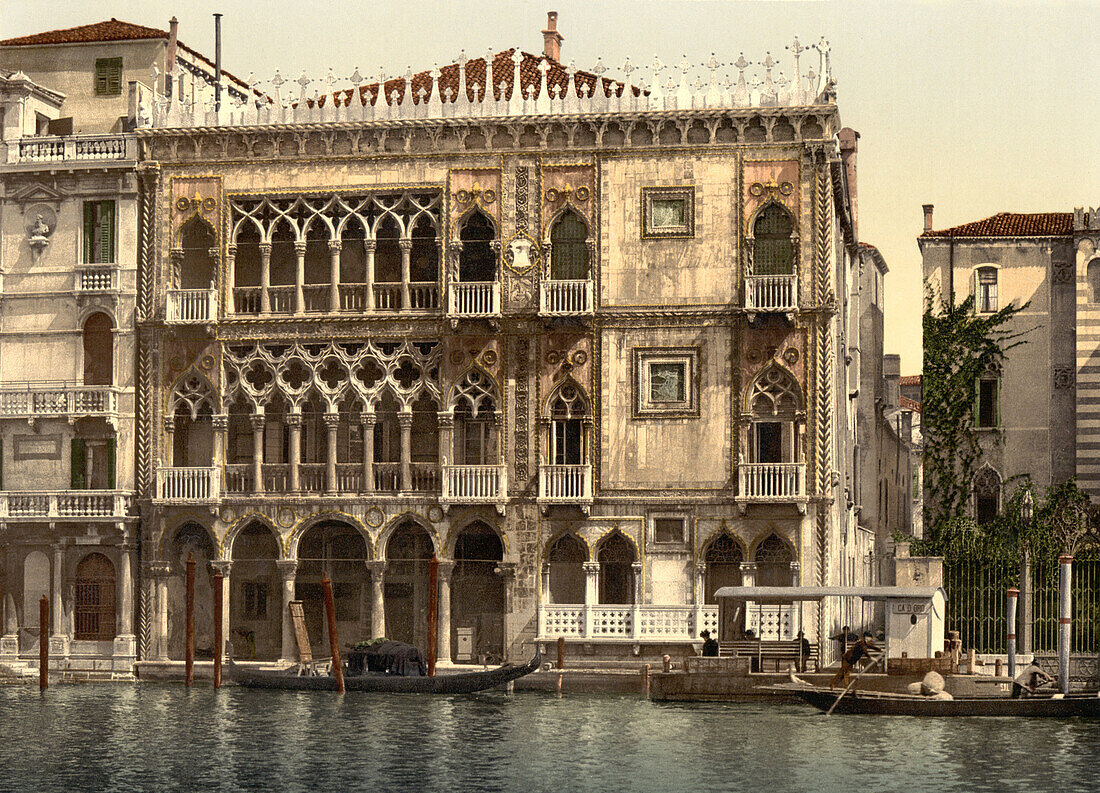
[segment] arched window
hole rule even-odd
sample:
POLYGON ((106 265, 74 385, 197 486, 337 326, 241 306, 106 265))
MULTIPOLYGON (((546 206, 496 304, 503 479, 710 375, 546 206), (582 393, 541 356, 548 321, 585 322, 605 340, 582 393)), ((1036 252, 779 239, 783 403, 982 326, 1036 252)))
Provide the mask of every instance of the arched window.
POLYGON ((585 574, 582 566, 588 557, 583 543, 575 536, 567 534, 558 538, 550 548, 547 554, 547 561, 549 568, 549 599, 552 604, 583 604, 585 600, 585 574))
POLYGON ((216 250, 217 243, 214 231, 209 224, 198 216, 194 216, 183 225, 180 234, 180 246, 184 252, 178 277, 178 284, 180 289, 209 289, 213 287, 215 276, 214 257, 211 252, 216 250))
POLYGON ((999 514, 1001 490, 1001 479, 998 473, 989 466, 985 466, 977 474, 974 479, 973 493, 974 497, 974 514, 976 522, 981 525, 993 522, 999 514))
POLYGON ((281 579, 275 562, 281 556, 277 537, 269 527, 254 521, 239 532, 232 543, 231 616, 233 655, 238 658, 273 659, 280 656, 282 634, 281 579))
MULTIPOLYGON (((438 279, 439 247, 438 237, 435 227, 430 218, 423 216, 416 223, 412 231, 412 246, 410 256, 410 278, 413 283, 435 283, 438 279)), ((413 308, 428 308, 433 306, 422 306, 418 305, 413 308)))
POLYGON ((1086 270, 1086 276, 1089 292, 1089 303, 1100 303, 1100 258, 1095 258, 1088 262, 1086 270))
POLYGON ((757 567, 756 578, 756 586, 793 586, 793 579, 791 564, 794 560, 794 553, 789 543, 785 541, 773 533, 758 545, 753 557, 757 567))
POLYGON ((113 565, 107 557, 98 553, 91 553, 77 565, 74 588, 74 639, 80 641, 108 641, 115 639, 115 573, 113 565))
POLYGON ((587 242, 588 231, 584 222, 573 210, 568 210, 555 223, 550 233, 551 250, 550 279, 555 280, 586 280, 589 276, 589 248, 587 242))
POLYGON ((705 596, 704 600, 708 604, 716 604, 715 592, 722 587, 733 586, 740 586, 742 582, 741 567, 743 556, 740 546, 729 534, 721 533, 708 544, 704 556, 706 565, 705 596))
POLYGON ((587 452, 584 434, 584 422, 588 415, 588 407, 578 387, 568 382, 560 387, 550 402, 550 412, 551 416, 549 450, 552 465, 584 465, 587 461, 587 452))
POLYGON ((171 465, 178 467, 207 467, 213 464, 213 430, 212 423, 215 399, 212 389, 206 381, 197 374, 192 374, 181 379, 173 390, 170 403, 173 418, 172 458, 171 465))
POLYGON ((113 323, 105 313, 94 313, 85 321, 83 331, 84 373, 84 385, 111 385, 113 381, 113 323))
POLYGON ((749 404, 753 418, 749 440, 749 458, 752 463, 774 463, 797 462, 801 456, 797 435, 796 417, 802 405, 801 392, 796 381, 785 371, 773 365, 760 374, 754 382, 750 391, 749 404))
POLYGON ((599 563, 599 603, 604 604, 634 604, 634 573, 633 564, 635 560, 634 547, 622 534, 616 531, 601 544, 597 552, 597 559, 599 563))
POLYGON ((790 214, 778 204, 768 204, 760 213, 754 223, 753 230, 753 275, 789 275, 794 273, 794 261, 793 224, 790 214))
POLYGON ((387 214, 381 220, 376 230, 376 243, 374 261, 374 281, 384 283, 400 283, 402 279, 402 271, 401 252, 399 243, 400 231, 397 221, 392 215, 387 214))
POLYGON ((998 309, 998 268, 991 266, 978 267, 975 274, 975 305, 978 313, 995 313, 998 309))
POLYGON ((463 282, 486 282, 495 281, 497 276, 497 255, 491 243, 496 237, 495 227, 490 219, 480 211, 476 210, 466 218, 460 231, 461 249, 459 256, 458 281, 463 282))
POLYGON ((454 462, 458 465, 496 465, 498 457, 499 419, 496 406, 498 402, 495 386, 488 375, 476 369, 471 369, 454 387, 454 462))
POLYGON ((234 311, 238 313, 260 313, 260 299, 259 288, 261 284, 262 274, 261 238, 259 230, 254 223, 247 221, 240 226, 235 239, 235 248, 233 273, 234 281, 234 311))

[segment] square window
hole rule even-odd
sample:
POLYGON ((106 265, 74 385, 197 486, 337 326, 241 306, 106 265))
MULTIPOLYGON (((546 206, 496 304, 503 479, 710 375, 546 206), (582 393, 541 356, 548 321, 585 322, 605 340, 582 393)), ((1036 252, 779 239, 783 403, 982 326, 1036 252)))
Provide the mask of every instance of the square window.
POLYGON ((685 538, 685 527, 686 521, 683 516, 653 516, 653 537, 654 543, 683 543, 685 538))
POLYGON ((634 418, 659 417, 697 417, 699 413, 698 392, 698 348, 634 348, 634 418))
POLYGON ((694 236, 694 187, 642 187, 642 238, 690 238, 694 236))
POLYGON ((122 57, 95 59, 95 95, 117 95, 122 93, 122 57))

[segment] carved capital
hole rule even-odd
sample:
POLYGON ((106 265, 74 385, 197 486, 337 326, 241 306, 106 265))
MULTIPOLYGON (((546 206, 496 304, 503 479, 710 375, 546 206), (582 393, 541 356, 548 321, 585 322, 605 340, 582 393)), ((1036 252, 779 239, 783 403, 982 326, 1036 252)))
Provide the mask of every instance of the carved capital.
POLYGON ((229 422, 229 416, 226 414, 215 414, 212 418, 212 426, 215 432, 223 433, 228 430, 229 422))
POLYGON ((398 241, 399 248, 404 252, 410 252, 413 246, 413 242, 411 238, 400 238, 398 241))
MULTIPOLYGON (((341 418, 338 413, 324 413, 322 416, 322 420, 326 428, 331 431, 335 431, 339 426, 341 418)), ((410 427, 411 425, 411 413, 410 415, 410 427)))
POLYGON ((297 570, 298 564, 298 560, 276 560, 276 564, 281 578, 285 582, 293 581, 297 570))
POLYGON ((582 563, 583 570, 588 575, 597 575, 599 572, 600 566, 599 562, 590 561, 582 563))
POLYGON ((175 425, 174 414, 165 415, 163 420, 164 426, 164 431, 169 434, 173 433, 175 429, 175 425))
POLYGON ((300 256, 304 256, 306 252, 308 242, 302 241, 296 241, 294 244, 295 252, 300 256))
POLYGON ((368 254, 373 253, 376 248, 376 240, 372 239, 366 239, 364 242, 365 249, 368 254))
POLYGON ((372 412, 364 412, 360 414, 360 423, 366 428, 373 428, 377 422, 377 415, 372 412))
POLYGON ((382 560, 369 560, 364 562, 366 567, 373 579, 380 582, 383 579, 386 566, 386 562, 382 560))
POLYGON ((343 244, 342 240, 328 240, 328 246, 330 253, 337 253, 341 251, 343 244))
POLYGON ((171 574, 171 567, 170 563, 162 561, 155 561, 145 563, 147 575, 152 578, 168 578, 171 574))
POLYGON ((182 262, 184 255, 184 250, 181 248, 177 248, 173 247, 169 253, 171 261, 175 264, 182 262))
POLYGON ((237 245, 234 243, 232 243, 227 246, 227 252, 230 257, 235 257, 237 252, 237 245))
POLYGON ((440 411, 437 413, 438 423, 438 427, 441 429, 451 429, 454 425, 454 416, 452 412, 448 411, 440 411))
POLYGON ((273 245, 269 242, 261 242, 258 246, 261 256, 270 257, 272 250, 273 245))
POLYGON ((262 431, 266 424, 266 414, 258 413, 249 415, 249 422, 253 431, 262 431))
POLYGON ((231 574, 232 564, 233 564, 231 560, 212 560, 210 563, 215 573, 221 574, 224 578, 228 578, 231 574))
POLYGON ((455 566, 455 561, 445 560, 441 560, 438 564, 438 575, 440 580, 450 582, 455 566))
POLYGON ((299 412, 286 412, 283 417, 283 422, 287 427, 296 429, 301 427, 302 423, 302 414, 299 412))
POLYGON ((413 414, 410 412, 406 412, 402 411, 397 413, 397 419, 400 429, 411 429, 413 421, 413 414))

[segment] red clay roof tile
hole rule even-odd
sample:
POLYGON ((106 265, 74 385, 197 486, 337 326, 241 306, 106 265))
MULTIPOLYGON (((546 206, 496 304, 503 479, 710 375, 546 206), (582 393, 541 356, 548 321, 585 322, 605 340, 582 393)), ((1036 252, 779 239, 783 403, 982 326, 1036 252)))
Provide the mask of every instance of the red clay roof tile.
POLYGON ((1067 236, 1072 234, 1073 213, 1040 213, 1026 214, 1002 212, 988 218, 942 230, 925 232, 920 236, 925 238, 932 237, 966 238, 971 237, 1017 237, 1040 236, 1067 236))
POLYGON ((168 32, 111 18, 110 20, 75 27, 44 32, 0 41, 0 46, 23 46, 79 43, 168 38, 168 32))

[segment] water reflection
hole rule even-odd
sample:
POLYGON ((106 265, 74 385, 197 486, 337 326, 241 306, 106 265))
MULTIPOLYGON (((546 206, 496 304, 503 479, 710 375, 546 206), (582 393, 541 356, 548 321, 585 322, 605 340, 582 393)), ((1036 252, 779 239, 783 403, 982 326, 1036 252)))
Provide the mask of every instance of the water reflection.
POLYGON ((632 697, 487 694, 454 698, 359 694, 336 695, 180 687, 143 684, 132 686, 57 686, 43 696, 29 687, 0 687, 0 791, 272 790, 629 791, 767 790, 772 791, 996 791, 1095 790, 1100 779, 1095 766, 1100 753, 1100 726, 1094 722, 1005 719, 927 719, 856 716, 825 717, 804 706, 738 704, 662 705, 632 697))

